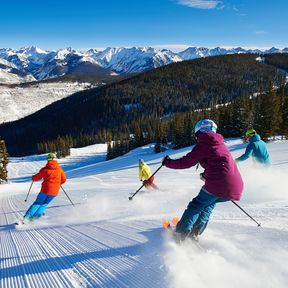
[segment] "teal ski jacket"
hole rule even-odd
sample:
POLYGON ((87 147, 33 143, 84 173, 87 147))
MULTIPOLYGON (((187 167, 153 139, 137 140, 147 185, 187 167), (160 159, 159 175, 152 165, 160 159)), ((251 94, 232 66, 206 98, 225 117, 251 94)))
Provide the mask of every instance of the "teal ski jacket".
POLYGON ((247 146, 244 154, 237 158, 236 157, 236 161, 244 161, 250 157, 251 156, 257 162, 266 165, 270 165, 271 163, 270 157, 267 148, 266 144, 263 140, 262 142, 260 135, 257 134, 251 137, 250 137, 248 146, 247 146))

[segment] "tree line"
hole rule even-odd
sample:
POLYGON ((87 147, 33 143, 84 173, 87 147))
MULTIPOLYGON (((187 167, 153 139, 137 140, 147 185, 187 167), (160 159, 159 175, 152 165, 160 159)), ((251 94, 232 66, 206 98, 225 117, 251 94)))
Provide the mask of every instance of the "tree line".
POLYGON ((281 87, 277 89, 274 86, 272 81, 268 81, 268 91, 249 96, 242 96, 228 103, 188 112, 179 112, 162 118, 150 117, 136 119, 129 123, 115 129, 102 129, 99 133, 87 135, 82 135, 74 139, 71 135, 68 137, 59 137, 53 141, 45 142, 39 145, 38 153, 45 153, 53 151, 65 150, 58 155, 65 155, 66 147, 80 147, 97 143, 107 143, 107 159, 112 159, 124 154, 133 149, 152 142, 156 143, 155 146, 155 152, 160 152, 170 147, 177 149, 192 145, 195 141, 193 130, 195 123, 199 120, 205 118, 213 119, 218 124, 218 131, 225 137, 241 137, 248 128, 254 128, 266 142, 271 137, 277 135, 288 136, 288 128, 286 124, 288 120, 288 92, 287 87, 284 82, 281 87), (66 146, 63 144, 66 140, 66 146), (45 145, 46 149, 42 149, 45 145))

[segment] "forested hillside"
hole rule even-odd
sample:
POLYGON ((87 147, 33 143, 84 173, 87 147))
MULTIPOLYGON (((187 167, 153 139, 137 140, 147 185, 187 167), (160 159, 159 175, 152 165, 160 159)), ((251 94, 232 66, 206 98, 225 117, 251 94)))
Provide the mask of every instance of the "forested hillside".
POLYGON ((273 54, 265 55, 264 60, 265 58, 265 63, 270 65, 274 65, 274 66, 284 70, 288 73, 288 54, 284 53, 285 54, 277 53, 275 54, 273 54))
MULTIPOLYGON (((254 104, 248 101, 253 96, 268 93, 274 93, 274 87, 284 87, 284 74, 275 67, 280 67, 279 60, 270 63, 255 60, 258 55, 252 54, 242 54, 210 57, 177 63, 158 68, 149 72, 143 73, 122 81, 86 91, 82 91, 49 106, 32 115, 18 121, 0 126, 0 134, 5 141, 11 155, 23 155, 35 152, 38 146, 38 152, 44 152, 53 148, 57 138, 59 143, 65 143, 69 146, 82 146, 101 141, 119 140, 129 142, 126 146, 137 146, 137 142, 149 141, 159 139, 158 124, 163 118, 174 119, 175 113, 185 113, 185 117, 189 117, 189 131, 192 121, 204 113, 208 114, 213 112, 220 123, 229 116, 228 110, 219 118, 220 109, 213 109, 219 105, 228 105, 231 110, 230 102, 236 99, 246 99, 251 108, 249 119, 254 119, 255 115, 251 109, 255 109, 254 104), (191 112, 200 111, 197 115, 191 112)), ((167 129, 167 139, 179 139, 171 131, 167 129)), ((278 110, 282 108, 284 102, 279 100, 278 110)), ((220 124, 223 131, 226 125, 220 124)), ((122 152, 128 148, 119 148, 122 152)), ((225 133, 229 136, 229 132, 226 128, 225 133)), ((281 92, 283 100, 285 92, 281 92)), ((282 64, 286 61, 285 57, 282 64)))

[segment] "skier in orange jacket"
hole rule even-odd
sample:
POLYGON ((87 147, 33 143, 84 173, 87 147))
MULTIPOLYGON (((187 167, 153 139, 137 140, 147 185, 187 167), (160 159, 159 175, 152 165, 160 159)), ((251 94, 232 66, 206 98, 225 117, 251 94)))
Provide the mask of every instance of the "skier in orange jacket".
POLYGON ((64 172, 56 160, 55 161, 56 155, 53 153, 49 153, 47 157, 47 162, 46 166, 41 169, 38 173, 32 176, 32 181, 38 181, 44 179, 42 183, 41 191, 34 202, 27 211, 24 216, 24 220, 31 220, 36 219, 42 216, 48 204, 58 195, 59 191, 61 185, 66 182, 66 177, 64 172))

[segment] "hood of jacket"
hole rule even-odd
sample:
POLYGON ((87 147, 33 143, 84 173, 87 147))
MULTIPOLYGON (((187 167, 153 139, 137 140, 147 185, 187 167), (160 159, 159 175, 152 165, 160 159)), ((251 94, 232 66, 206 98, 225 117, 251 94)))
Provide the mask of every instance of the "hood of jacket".
POLYGON ((261 138, 259 134, 257 134, 255 135, 251 137, 250 136, 249 142, 251 143, 256 142, 261 140, 261 138))
POLYGON ((197 138, 197 143, 200 144, 204 144, 215 145, 219 145, 224 143, 224 139, 222 135, 217 133, 211 132, 203 133, 205 132, 201 133, 200 133, 197 138))
POLYGON ((55 160, 52 160, 48 161, 45 167, 46 168, 50 170, 55 170, 59 168, 59 165, 57 161, 55 160))

